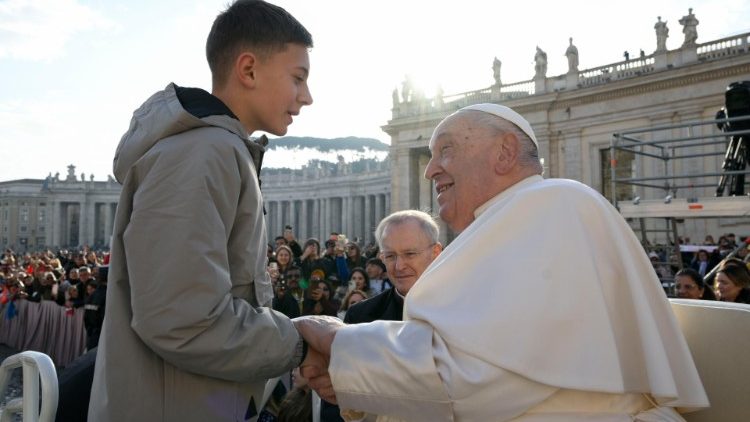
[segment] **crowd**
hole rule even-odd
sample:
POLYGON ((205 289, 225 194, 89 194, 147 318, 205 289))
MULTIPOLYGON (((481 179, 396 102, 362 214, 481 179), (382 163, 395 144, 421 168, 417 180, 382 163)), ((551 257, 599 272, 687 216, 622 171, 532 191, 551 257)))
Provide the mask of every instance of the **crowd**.
POLYGON ((386 274, 386 266, 379 256, 379 247, 372 242, 363 249, 355 239, 351 241, 343 234, 333 232, 323 243, 323 251, 319 239, 309 238, 301 246, 295 237, 291 226, 286 226, 283 234, 276 237, 273 245, 268 245, 268 271, 274 287, 273 309, 279 311, 292 318, 304 315, 325 315, 343 317, 350 306, 384 291, 392 286, 386 274))
MULTIPOLYGON (((384 256, 376 242, 361 247, 357 239, 350 240, 343 234, 331 233, 322 243, 314 237, 299 243, 291 226, 286 226, 283 233, 268 244, 268 270, 274 289, 272 308, 291 318, 307 315, 323 315, 334 316, 348 323, 368 322, 377 319, 401 319, 401 309, 395 312, 384 310, 390 305, 378 303, 400 298, 402 304, 404 293, 395 293, 386 262, 397 260, 388 250, 384 256), (364 301, 357 314, 348 314, 349 308, 364 301), (377 295, 380 299, 367 301, 377 295)), ((0 302, 3 306, 3 319, 15 318, 15 305, 18 300, 55 302, 70 314, 83 307, 88 349, 96 347, 104 316, 109 253, 101 251, 97 252, 84 247, 81 251, 60 250, 56 254, 49 250, 18 254, 7 248, 0 261, 0 302)), ((673 280, 674 296, 682 298, 750 303, 750 251, 745 239, 737 239, 732 233, 719 237, 718 243, 708 236, 699 250, 682 253, 682 268, 669 262, 665 255, 649 252, 656 274, 663 280, 673 280)), ((261 416, 264 421, 284 420, 304 414, 311 416, 311 391, 297 371, 287 383, 280 384, 261 416)), ((341 420, 336 406, 323 402, 321 420, 341 420)), ((406 237, 414 237, 414 230, 403 232, 406 237)), ((420 268, 419 273, 429 264, 430 260, 420 268)))
MULTIPOLYGON (((696 246, 694 251, 683 251, 679 257, 674 253, 658 253, 654 251, 649 252, 649 257, 657 274, 668 293, 679 298, 727 301, 731 302, 750 303, 750 246, 747 238, 738 239, 734 233, 728 233, 719 237, 718 242, 714 242, 713 236, 707 235, 702 245, 696 246)), ((690 244, 689 238, 681 238, 680 245, 690 244)))
POLYGON ((82 309, 84 313, 83 319, 86 331, 86 348, 91 349, 97 345, 104 317, 106 297, 106 287, 108 272, 108 253, 94 251, 84 247, 81 251, 60 250, 56 253, 49 250, 17 254, 6 248, 0 261, 0 303, 3 307, 4 312, 2 317, 9 320, 16 317, 18 300, 25 300, 31 302, 51 301, 65 309, 66 314, 72 316, 77 309, 82 309))

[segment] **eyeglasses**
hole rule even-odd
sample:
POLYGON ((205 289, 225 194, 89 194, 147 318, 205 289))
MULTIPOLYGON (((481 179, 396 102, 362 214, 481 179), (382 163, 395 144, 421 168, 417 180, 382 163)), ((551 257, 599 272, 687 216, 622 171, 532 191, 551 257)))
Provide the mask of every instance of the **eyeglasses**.
POLYGON ((386 263, 391 264, 395 263, 398 258, 400 258, 406 262, 411 262, 419 257, 423 252, 427 251, 433 247, 437 243, 433 243, 423 249, 419 250, 409 250, 400 254, 394 252, 386 251, 381 253, 382 260, 386 263))

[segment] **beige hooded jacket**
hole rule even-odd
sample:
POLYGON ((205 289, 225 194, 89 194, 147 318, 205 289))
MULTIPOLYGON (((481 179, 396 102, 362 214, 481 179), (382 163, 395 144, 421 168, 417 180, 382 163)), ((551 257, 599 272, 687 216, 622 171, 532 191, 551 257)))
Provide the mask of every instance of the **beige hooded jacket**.
POLYGON ((154 95, 135 112, 130 127, 118 146, 114 161, 114 174, 123 187, 115 218, 108 286, 107 311, 99 347, 88 421, 234 421, 255 420, 266 379, 284 373, 299 363, 299 337, 290 320, 265 306, 269 304, 273 294, 266 269, 266 231, 257 173, 264 148, 248 139, 248 133, 225 105, 203 90, 179 88, 172 84, 154 95))

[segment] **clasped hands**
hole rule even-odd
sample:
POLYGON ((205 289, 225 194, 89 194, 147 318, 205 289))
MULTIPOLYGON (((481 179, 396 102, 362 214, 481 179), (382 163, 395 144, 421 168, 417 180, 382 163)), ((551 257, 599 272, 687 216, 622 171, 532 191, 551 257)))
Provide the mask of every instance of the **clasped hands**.
POLYGON ((300 365, 300 374, 308 380, 308 385, 324 400, 333 404, 337 403, 328 369, 331 353, 331 347, 337 331, 345 325, 342 321, 334 317, 317 315, 296 318, 292 320, 296 328, 308 344, 307 354, 304 360, 300 365))

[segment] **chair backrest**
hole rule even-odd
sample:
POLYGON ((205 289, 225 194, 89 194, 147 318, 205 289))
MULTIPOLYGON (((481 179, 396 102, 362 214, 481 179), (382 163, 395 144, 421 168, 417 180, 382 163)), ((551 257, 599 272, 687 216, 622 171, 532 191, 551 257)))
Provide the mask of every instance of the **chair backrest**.
POLYGON ((679 299, 670 299, 671 305, 689 347, 710 403, 710 408, 682 415, 689 422, 747 421, 750 416, 750 401, 748 395, 750 388, 750 305, 711 301, 679 299))
POLYGON ((50 357, 43 353, 32 351, 25 351, 6 358, 0 366, 0 398, 4 397, 14 368, 23 367, 23 392, 21 398, 12 399, 7 402, 4 410, 0 414, 0 422, 10 422, 17 413, 23 413, 23 422, 51 422, 55 420, 58 402, 58 381, 55 367, 50 357), (40 404, 40 389, 41 391, 41 407, 40 404))

